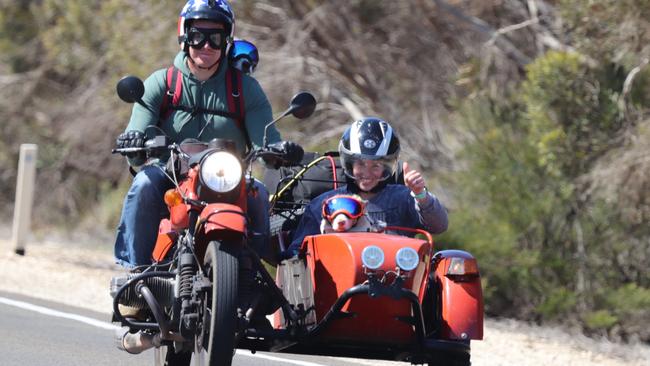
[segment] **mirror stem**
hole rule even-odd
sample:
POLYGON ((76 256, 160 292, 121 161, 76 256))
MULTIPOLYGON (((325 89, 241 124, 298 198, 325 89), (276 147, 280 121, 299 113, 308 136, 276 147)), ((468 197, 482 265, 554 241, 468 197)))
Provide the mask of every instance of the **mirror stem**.
POLYGON ((136 101, 136 102, 142 106, 154 115, 156 115, 156 113, 157 112, 153 111, 141 98, 136 101))
POLYGON ((264 129, 263 143, 263 147, 266 148, 268 147, 268 138, 267 131, 270 126, 274 124, 279 120, 289 114, 292 110, 292 108, 290 107, 280 115, 276 118, 267 124, 266 125, 264 129))

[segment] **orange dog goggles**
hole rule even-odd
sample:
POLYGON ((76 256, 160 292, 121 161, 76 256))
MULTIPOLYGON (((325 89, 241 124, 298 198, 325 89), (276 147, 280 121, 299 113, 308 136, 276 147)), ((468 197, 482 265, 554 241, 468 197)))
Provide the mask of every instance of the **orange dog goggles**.
POLYGON ((356 196, 348 195, 336 195, 329 198, 323 202, 322 211, 322 216, 331 222, 336 215, 343 214, 351 219, 356 219, 363 215, 365 208, 365 203, 356 196))

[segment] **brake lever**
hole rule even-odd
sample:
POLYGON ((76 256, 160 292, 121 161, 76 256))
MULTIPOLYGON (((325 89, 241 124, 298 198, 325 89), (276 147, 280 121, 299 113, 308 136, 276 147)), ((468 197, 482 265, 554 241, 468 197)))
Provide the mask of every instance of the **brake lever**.
POLYGON ((274 154, 268 150, 262 148, 258 148, 250 151, 246 157, 245 156, 244 160, 250 167, 250 163, 254 160, 260 157, 262 157, 266 154, 269 153, 274 154))

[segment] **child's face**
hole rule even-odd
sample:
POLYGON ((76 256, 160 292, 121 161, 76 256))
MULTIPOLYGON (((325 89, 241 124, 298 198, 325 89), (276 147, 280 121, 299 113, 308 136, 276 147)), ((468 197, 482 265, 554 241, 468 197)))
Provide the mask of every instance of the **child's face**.
POLYGON ((355 160, 352 166, 355 179, 357 184, 362 191, 370 191, 379 184, 384 172, 384 164, 378 161, 372 160, 355 160))

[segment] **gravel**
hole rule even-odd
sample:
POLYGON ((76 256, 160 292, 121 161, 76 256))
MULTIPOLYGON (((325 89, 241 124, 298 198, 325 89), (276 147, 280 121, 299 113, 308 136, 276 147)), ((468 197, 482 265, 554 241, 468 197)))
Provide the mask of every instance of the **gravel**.
MULTIPOLYGON (((0 290, 54 301, 104 313, 108 321, 112 302, 108 292, 111 277, 122 272, 121 268, 113 263, 110 247, 105 244, 89 249, 91 240, 106 242, 106 238, 86 239, 86 243, 67 244, 62 240, 35 240, 26 247, 26 256, 14 255, 7 238, 0 238, 0 290)), ((588 338, 581 334, 557 327, 541 327, 507 319, 487 319, 485 325, 485 340, 472 343, 472 365, 575 365, 622 366, 627 365, 650 366, 650 346, 646 344, 622 344, 588 338)))

